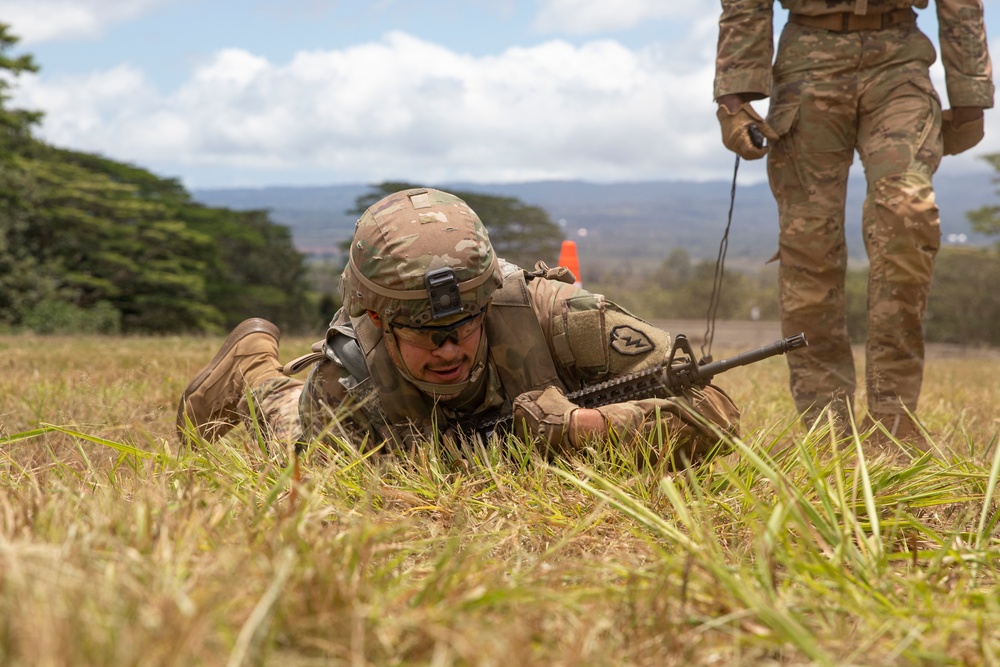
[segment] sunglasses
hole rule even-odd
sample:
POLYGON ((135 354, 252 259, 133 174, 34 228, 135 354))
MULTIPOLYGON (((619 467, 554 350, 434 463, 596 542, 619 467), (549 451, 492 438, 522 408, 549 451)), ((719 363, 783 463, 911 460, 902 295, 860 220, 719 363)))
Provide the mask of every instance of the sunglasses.
POLYGON ((432 350, 439 348, 448 340, 452 340, 455 344, 459 344, 470 338, 474 334, 481 329, 484 313, 480 312, 448 325, 413 327, 397 324, 390 322, 389 326, 398 338, 423 349, 432 350))

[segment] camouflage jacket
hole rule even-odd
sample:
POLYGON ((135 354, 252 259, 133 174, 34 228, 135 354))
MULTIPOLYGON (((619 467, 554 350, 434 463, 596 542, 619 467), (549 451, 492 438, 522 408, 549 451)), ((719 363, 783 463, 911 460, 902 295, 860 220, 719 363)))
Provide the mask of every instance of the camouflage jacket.
MULTIPOLYGON (((714 93, 714 99, 726 94, 747 93, 753 100, 771 95, 772 77, 771 66, 774 55, 773 26, 774 0, 722 0, 714 93)), ((992 107, 994 87, 985 29, 982 0, 936 0, 941 56, 945 71, 948 97, 951 106, 992 107)), ((780 0, 781 6, 791 12, 806 15, 820 15, 847 12, 861 14, 879 14, 902 8, 926 9, 930 0, 780 0)))

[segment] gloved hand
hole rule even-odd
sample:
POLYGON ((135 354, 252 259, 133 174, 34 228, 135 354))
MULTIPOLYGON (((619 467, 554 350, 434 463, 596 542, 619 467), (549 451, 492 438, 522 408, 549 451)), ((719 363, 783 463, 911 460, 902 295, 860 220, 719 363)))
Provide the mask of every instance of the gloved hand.
POLYGON ((953 155, 961 153, 977 145, 984 137, 984 118, 982 109, 978 109, 978 118, 975 113, 976 109, 968 107, 958 107, 942 111, 942 125, 943 155, 953 155))
POLYGON ((568 400, 559 387, 551 386, 543 390, 535 390, 523 393, 514 400, 513 406, 514 428, 515 433, 521 433, 522 425, 526 426, 528 433, 536 436, 545 441, 550 451, 567 452, 571 447, 569 434, 571 414, 580 407, 568 400))
POLYGON ((776 141, 779 137, 773 130, 755 110, 746 102, 733 112, 725 104, 720 104, 716 114, 721 126, 723 143, 730 150, 747 160, 755 160, 764 157, 768 151, 768 145, 755 146, 751 133, 751 126, 755 125, 762 137, 769 141, 776 141))

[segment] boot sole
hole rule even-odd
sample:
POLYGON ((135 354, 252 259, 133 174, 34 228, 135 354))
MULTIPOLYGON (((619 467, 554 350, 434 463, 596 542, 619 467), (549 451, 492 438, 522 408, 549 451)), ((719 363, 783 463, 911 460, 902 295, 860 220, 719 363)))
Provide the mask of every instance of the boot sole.
POLYGON ((272 336, 276 341, 280 340, 280 329, 272 323, 261 318, 250 318, 240 323, 229 335, 220 349, 210 362, 205 366, 186 388, 182 394, 177 413, 176 424, 178 429, 183 432, 186 425, 185 412, 188 397, 198 389, 236 344, 248 335, 255 333, 265 333, 272 336))

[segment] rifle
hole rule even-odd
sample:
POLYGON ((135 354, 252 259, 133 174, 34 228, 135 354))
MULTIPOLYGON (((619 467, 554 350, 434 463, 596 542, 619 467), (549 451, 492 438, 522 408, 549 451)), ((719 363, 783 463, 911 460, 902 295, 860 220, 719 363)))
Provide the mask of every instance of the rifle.
MULTIPOLYGON (((644 370, 614 378, 567 394, 567 399, 583 408, 593 408, 616 403, 647 398, 666 398, 679 395, 691 388, 707 386, 715 376, 731 369, 760 361, 808 345, 805 334, 800 333, 759 348, 717 361, 706 359, 696 362, 690 343, 684 333, 676 336, 667 361, 644 370)), ((513 413, 506 410, 471 416, 458 422, 458 427, 466 434, 477 434, 486 439, 495 433, 502 435, 510 431, 513 424, 513 413)))

